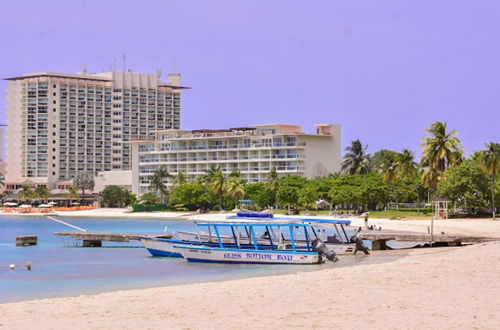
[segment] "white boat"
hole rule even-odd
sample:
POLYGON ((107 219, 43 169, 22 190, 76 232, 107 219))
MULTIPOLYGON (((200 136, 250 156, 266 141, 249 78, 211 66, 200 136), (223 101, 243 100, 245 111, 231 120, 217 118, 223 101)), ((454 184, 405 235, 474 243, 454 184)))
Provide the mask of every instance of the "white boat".
MULTIPOLYGON (((299 221, 311 224, 312 236, 317 237, 323 240, 328 248, 332 250, 338 255, 346 255, 353 254, 355 248, 355 244, 351 243, 348 237, 344 226, 350 224, 350 221, 346 220, 314 219, 306 219, 274 218, 271 222, 280 221, 299 221), (334 229, 333 233, 330 229, 334 229)), ((174 238, 170 239, 150 237, 145 237, 141 238, 142 243, 153 256, 172 257, 182 257, 181 253, 173 245, 188 244, 192 244, 196 245, 203 244, 214 246, 218 245, 218 239, 208 226, 208 232, 197 231, 199 232, 178 231, 173 234, 174 238)), ((253 244, 250 232, 246 231, 238 231, 237 236, 240 243, 253 244)), ((235 239, 233 235, 226 235, 220 234, 219 237, 223 244, 235 244, 235 239)), ((269 228, 268 233, 270 233, 272 240, 276 241, 280 240, 284 243, 290 245, 290 240, 285 237, 278 238, 272 228, 269 228)), ((269 237, 257 237, 257 241, 259 245, 270 245, 269 237)), ((305 239, 296 238, 296 245, 306 245, 305 239)), ((233 221, 247 221, 250 220, 232 217, 227 218, 233 221)), ((250 219, 252 222, 257 219, 250 219)))
MULTIPOLYGON (((353 254, 355 248, 355 244, 349 242, 347 236, 345 241, 336 238, 339 236, 331 236, 321 235, 326 237, 325 243, 327 247, 334 250, 337 255, 346 255, 353 254), (333 241, 337 239, 337 243, 333 241)), ((210 233, 200 232, 177 231, 175 234, 177 240, 185 242, 217 243, 217 238, 210 233)), ((148 240, 157 240, 158 242, 157 248, 163 245, 164 248, 173 250, 173 244, 164 239, 151 238, 148 240), (164 244, 159 243, 163 241, 164 244)), ((234 238, 226 235, 221 235, 221 240, 226 244, 234 243, 234 238)), ((267 239, 257 238, 258 244, 268 244, 269 242, 267 239)), ((240 236, 240 240, 243 241, 249 242, 249 238, 240 236)), ((305 244, 304 240, 296 239, 297 244, 305 244)), ((284 239, 283 241, 289 244, 290 240, 284 239)), ((322 234, 319 232, 318 236, 322 234)), ((251 238, 250 243, 251 245, 251 238)))
POLYGON ((174 247, 184 258, 191 262, 204 262, 227 263, 247 263, 270 264, 317 264, 325 261, 324 257, 317 252, 309 251, 291 251, 269 250, 264 250, 260 251, 256 250, 226 249, 214 247, 200 246, 185 244, 174 245, 174 247))
POLYGON ((236 222, 198 223, 197 226, 207 228, 215 233, 216 243, 176 243, 171 246, 189 262, 232 263, 286 264, 318 264, 326 260, 337 261, 335 252, 327 248, 325 244, 318 238, 310 239, 310 224, 306 224, 299 221, 247 222, 236 222), (233 241, 225 244, 219 233, 224 230, 230 230, 233 235, 233 241), (267 243, 263 244, 256 238, 259 230, 265 232, 267 243), (305 238, 302 245, 298 243, 295 238, 298 231, 303 231, 305 238), (283 230, 288 234, 289 244, 283 241, 283 230), (240 234, 242 230, 249 233, 248 238, 241 238, 240 234), (272 232, 277 233, 277 240, 273 240, 272 232))

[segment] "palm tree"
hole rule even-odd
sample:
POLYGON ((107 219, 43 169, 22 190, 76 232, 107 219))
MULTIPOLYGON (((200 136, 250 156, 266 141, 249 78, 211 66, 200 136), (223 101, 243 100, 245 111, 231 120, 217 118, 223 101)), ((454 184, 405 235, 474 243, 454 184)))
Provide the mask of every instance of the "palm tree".
POLYGON ((370 170, 370 155, 366 153, 368 146, 369 145, 363 146, 359 139, 351 142, 351 146, 346 147, 346 151, 347 153, 343 156, 344 160, 341 167, 342 172, 352 175, 355 174, 367 174, 370 170))
POLYGON ((402 152, 397 155, 395 160, 396 166, 397 178, 400 180, 411 177, 417 173, 417 165, 414 159, 414 154, 411 150, 407 149, 403 149, 402 152))
POLYGON ((174 179, 173 186, 179 186, 186 183, 187 181, 186 177, 183 172, 179 170, 177 174, 174 179))
POLYGON ((395 184, 398 179, 397 166, 397 162, 393 159, 381 163, 378 169, 379 172, 382 176, 383 182, 390 185, 395 184))
POLYGON ((463 148, 459 139, 456 137, 457 133, 454 129, 447 134, 446 127, 446 123, 436 121, 425 131, 430 132, 431 136, 422 138, 423 142, 421 146, 423 147, 422 156, 422 165, 427 168, 423 176, 424 181, 431 186, 435 186, 441 179, 443 174, 447 168, 454 165, 459 162, 463 154, 463 148))
POLYGON ((18 197, 20 200, 29 202, 35 198, 34 191, 31 185, 24 185, 23 184, 22 189, 19 193, 19 197, 18 197))
POLYGON ((228 177, 230 178, 234 177, 236 178, 240 178, 241 176, 241 171, 238 169, 234 170, 233 170, 229 173, 228 177))
POLYGON ((238 204, 236 203, 240 200, 244 193, 244 190, 242 182, 239 178, 232 176, 234 177, 230 177, 227 181, 227 192, 231 198, 235 203, 236 206, 238 204))
POLYGON ((66 195, 66 196, 70 201, 70 205, 73 201, 74 200, 79 201, 80 199, 79 189, 75 186, 72 185, 67 188, 68 192, 66 195))
POLYGON ((73 185, 77 187, 78 189, 82 191, 82 204, 85 204, 85 191, 88 190, 92 191, 94 189, 95 183, 94 178, 94 174, 91 172, 78 172, 73 179, 73 185))
POLYGON ((213 193, 219 200, 222 209, 224 209, 224 195, 226 194, 227 190, 227 179, 223 172, 219 169, 216 169, 218 170, 211 174, 211 178, 209 184, 211 189, 213 193))
POLYGON ((213 166, 207 170, 205 175, 203 177, 203 181, 210 184, 213 179, 215 175, 216 176, 218 172, 221 172, 220 168, 218 167, 213 166))
POLYGON ((42 202, 48 198, 49 196, 49 192, 46 186, 42 185, 43 186, 37 186, 34 191, 34 195, 36 199, 40 199, 42 202))
POLYGON ((3 204, 5 199, 10 195, 11 195, 12 192, 7 190, 3 191, 5 192, 0 193, 0 201, 3 206, 3 204))
POLYGON ((267 186, 275 195, 279 189, 279 185, 278 174, 275 167, 272 167, 267 176, 266 183, 267 186))
POLYGON ((161 197, 162 203, 165 203, 165 197, 168 193, 168 191, 164 181, 171 176, 167 171, 165 167, 166 166, 161 166, 154 172, 149 185, 149 190, 155 193, 155 195, 160 199, 161 197))
POLYGON ((487 174, 491 176, 491 194, 492 216, 494 220, 496 213, 495 196, 497 174, 500 173, 500 143, 492 143, 486 144, 487 150, 481 152, 479 159, 480 166, 487 174))

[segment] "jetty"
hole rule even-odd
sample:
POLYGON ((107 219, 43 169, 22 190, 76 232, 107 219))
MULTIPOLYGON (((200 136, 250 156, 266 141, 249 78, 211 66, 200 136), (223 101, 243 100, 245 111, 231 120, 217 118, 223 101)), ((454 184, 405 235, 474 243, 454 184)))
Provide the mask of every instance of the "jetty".
POLYGON ((480 243, 500 240, 500 238, 481 236, 475 236, 458 234, 444 233, 443 232, 434 234, 404 231, 383 230, 381 231, 362 231, 357 234, 362 240, 370 240, 372 243, 372 250, 382 250, 391 249, 387 245, 387 241, 411 242, 432 244, 438 246, 459 246, 465 243, 480 243))
POLYGON ((81 240, 83 243, 83 247, 102 247, 102 241, 115 242, 122 242, 139 241, 141 237, 169 238, 172 238, 172 235, 163 233, 159 234, 152 234, 130 233, 123 233, 101 232, 56 232, 53 234, 67 237, 71 237, 77 240, 81 240))

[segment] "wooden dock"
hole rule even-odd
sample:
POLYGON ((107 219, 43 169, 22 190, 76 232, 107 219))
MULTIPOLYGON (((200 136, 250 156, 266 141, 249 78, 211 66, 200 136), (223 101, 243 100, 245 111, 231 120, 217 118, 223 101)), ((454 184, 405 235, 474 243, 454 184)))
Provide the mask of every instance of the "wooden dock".
POLYGON ((161 234, 151 234, 129 233, 118 233, 96 232, 56 232, 53 234, 62 236, 71 237, 77 240, 83 241, 83 247, 101 247, 103 241, 114 242, 122 242, 139 241, 141 237, 148 237, 171 238, 172 235, 163 233, 161 234))
POLYGON ((431 235, 426 233, 402 231, 383 230, 381 231, 362 231, 358 233, 358 236, 364 240, 370 240, 372 243, 372 250, 383 250, 388 249, 386 242, 392 240, 402 242, 431 243, 442 246, 459 246, 463 243, 479 243, 500 240, 500 238, 480 236, 476 236, 444 233, 435 233, 431 238, 431 235))

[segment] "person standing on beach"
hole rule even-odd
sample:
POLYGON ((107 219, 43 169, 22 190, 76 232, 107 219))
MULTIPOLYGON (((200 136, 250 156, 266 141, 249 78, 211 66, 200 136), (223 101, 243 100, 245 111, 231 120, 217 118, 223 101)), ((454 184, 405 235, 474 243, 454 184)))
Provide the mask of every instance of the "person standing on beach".
POLYGON ((368 228, 368 218, 369 214, 370 213, 366 212, 364 214, 364 224, 365 228, 368 228))

